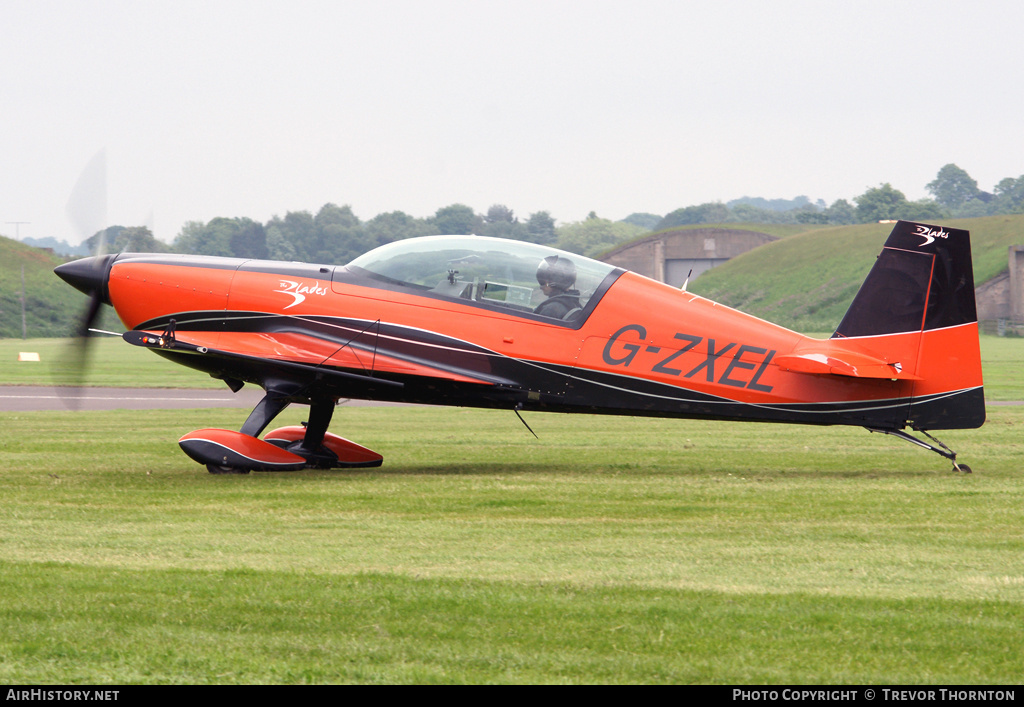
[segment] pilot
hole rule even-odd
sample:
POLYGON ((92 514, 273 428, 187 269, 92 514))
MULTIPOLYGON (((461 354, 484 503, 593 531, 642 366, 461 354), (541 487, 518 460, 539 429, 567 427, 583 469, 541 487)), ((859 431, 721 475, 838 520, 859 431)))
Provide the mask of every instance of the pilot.
POLYGON ((571 312, 581 308, 580 297, 580 292, 574 288, 576 277, 576 267, 569 259, 558 256, 550 256, 542 260, 537 270, 536 276, 543 293, 547 299, 535 308, 534 313, 549 317, 562 319, 571 312))

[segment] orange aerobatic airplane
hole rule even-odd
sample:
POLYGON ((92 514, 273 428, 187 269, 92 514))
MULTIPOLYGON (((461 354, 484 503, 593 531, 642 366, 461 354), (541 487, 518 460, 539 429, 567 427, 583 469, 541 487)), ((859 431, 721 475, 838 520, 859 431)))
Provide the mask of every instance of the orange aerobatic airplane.
POLYGON ((903 438, 950 459, 957 471, 970 469, 927 431, 980 427, 985 414, 969 235, 967 231, 901 221, 896 226, 834 335, 826 340, 813 339, 656 281, 584 257, 533 244, 473 236, 438 236, 395 241, 339 266, 182 255, 124 253, 82 259, 56 267, 58 276, 92 297, 86 329, 102 303, 112 304, 127 329, 124 340, 224 381, 234 391, 251 382, 267 392, 240 430, 202 429, 180 438, 183 451, 214 474, 380 465, 381 455, 327 431, 338 399, 347 398, 525 410, 858 426, 903 438), (276 415, 292 402, 311 406, 309 423, 263 433, 276 415))

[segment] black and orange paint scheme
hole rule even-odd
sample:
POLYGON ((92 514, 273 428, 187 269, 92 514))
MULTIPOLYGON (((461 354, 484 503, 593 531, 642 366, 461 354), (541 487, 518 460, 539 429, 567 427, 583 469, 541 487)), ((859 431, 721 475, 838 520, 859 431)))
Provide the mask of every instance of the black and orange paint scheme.
POLYGON ((437 236, 399 241, 380 247, 343 266, 177 255, 126 253, 82 259, 57 267, 56 274, 100 302, 111 303, 127 328, 124 340, 216 377, 236 391, 247 382, 267 391, 240 431, 201 429, 179 440, 184 452, 216 473, 380 465, 381 455, 327 432, 338 399, 362 399, 523 410, 856 426, 900 437, 950 458, 956 470, 970 470, 927 431, 980 427, 985 415, 969 234, 963 230, 899 221, 833 337, 824 340, 807 337, 687 292, 596 261, 533 244, 472 236, 437 236), (575 306, 558 318, 542 315, 538 263, 571 262, 575 306), (282 428, 260 436, 278 413, 292 402, 311 406, 306 426, 282 428))

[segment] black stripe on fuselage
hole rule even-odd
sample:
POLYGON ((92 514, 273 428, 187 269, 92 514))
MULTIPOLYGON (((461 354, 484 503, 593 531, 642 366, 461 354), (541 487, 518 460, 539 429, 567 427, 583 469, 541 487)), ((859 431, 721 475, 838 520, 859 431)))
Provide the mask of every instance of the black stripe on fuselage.
MULTIPOLYGON (((510 357, 471 343, 429 331, 399 325, 331 317, 302 317, 253 312, 184 312, 147 321, 137 329, 162 330, 174 317, 178 332, 199 331, 301 334, 372 355, 380 355, 491 384, 492 390, 439 377, 390 374, 386 377, 406 383, 401 392, 373 391, 367 398, 426 403, 503 408, 517 403, 525 409, 658 416, 871 426, 892 429, 903 428, 909 420, 925 430, 969 426, 954 413, 958 406, 980 394, 980 388, 916 398, 894 398, 816 403, 747 403, 641 378, 510 357)), ((259 381, 260 370, 249 362, 240 378, 259 381)), ((338 396, 359 397, 358 386, 346 384, 338 388, 338 396)), ((230 365, 222 361, 215 366, 222 375, 230 365)), ((186 365, 202 368, 199 361, 189 360, 186 365)), ((266 360, 267 371, 274 370, 273 360, 266 360)))

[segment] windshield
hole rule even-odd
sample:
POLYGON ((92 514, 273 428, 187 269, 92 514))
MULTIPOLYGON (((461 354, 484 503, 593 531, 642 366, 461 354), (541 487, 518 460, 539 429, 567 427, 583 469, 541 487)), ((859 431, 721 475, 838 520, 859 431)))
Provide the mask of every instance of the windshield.
POLYGON ((384 245, 357 258, 348 264, 394 283, 422 290, 441 297, 469 300, 519 312, 531 313, 553 319, 577 320, 590 304, 596 303, 595 293, 603 292, 602 284, 608 276, 619 271, 612 266, 577 255, 534 244, 497 238, 470 236, 437 236, 403 240, 384 245))

